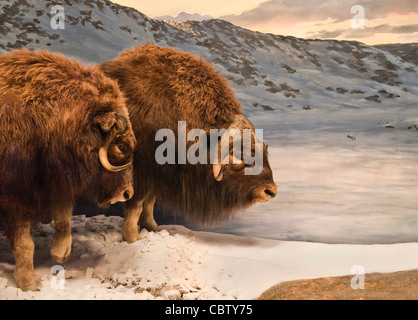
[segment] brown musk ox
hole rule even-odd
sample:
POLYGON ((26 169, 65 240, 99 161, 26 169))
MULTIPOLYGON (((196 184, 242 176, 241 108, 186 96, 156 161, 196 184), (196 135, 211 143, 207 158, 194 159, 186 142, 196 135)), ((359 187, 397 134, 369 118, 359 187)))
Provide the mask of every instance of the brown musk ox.
POLYGON ((133 170, 132 166, 133 150, 136 142, 123 96, 119 90, 116 82, 108 78, 95 66, 86 67, 61 55, 42 51, 17 50, 0 56, 0 230, 4 231, 11 245, 15 259, 15 279, 21 290, 38 290, 42 284, 34 271, 33 261, 34 245, 31 235, 31 227, 40 220, 54 219, 55 229, 50 253, 58 263, 64 262, 70 254, 72 240, 70 226, 71 216, 76 199, 86 198, 100 206, 105 206, 131 198, 133 194, 133 170))
MULTIPOLYGON (((212 129, 227 129, 229 133, 235 128, 241 134, 245 128, 251 130, 252 136, 251 154, 255 152, 254 126, 242 113, 240 104, 236 99, 226 80, 216 72, 211 64, 192 54, 169 48, 146 44, 123 52, 114 60, 103 62, 99 67, 106 75, 117 81, 121 90, 125 95, 132 124, 138 143, 134 153, 134 197, 124 204, 124 223, 122 229, 123 238, 130 243, 139 239, 137 223, 151 231, 157 231, 158 227, 153 216, 154 201, 174 211, 183 213, 189 222, 207 225, 224 220, 240 209, 246 208, 257 202, 264 202, 276 196, 277 189, 268 160, 267 146, 260 142, 263 162, 261 174, 247 176, 244 171, 248 165, 242 161, 237 164, 232 163, 222 165, 211 162, 192 164, 188 161, 175 164, 159 164, 156 160, 156 152, 162 140, 156 141, 156 135, 159 130, 165 128, 177 133, 182 120, 186 124, 188 134, 193 129, 200 129, 207 133, 207 140, 212 129)), ((178 133, 175 138, 177 147, 180 143, 178 133)), ((187 149, 192 144, 188 140, 187 149)), ((210 158, 209 151, 205 157, 210 158)))

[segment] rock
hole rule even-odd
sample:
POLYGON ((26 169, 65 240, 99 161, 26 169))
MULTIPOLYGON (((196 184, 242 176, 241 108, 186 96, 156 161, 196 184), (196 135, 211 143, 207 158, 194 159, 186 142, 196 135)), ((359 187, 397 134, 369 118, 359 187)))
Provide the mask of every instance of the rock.
POLYGON ((364 289, 359 289, 352 288, 351 283, 354 275, 292 281, 281 283, 265 291, 259 298, 261 300, 418 300, 418 269, 413 270, 388 273, 369 273, 364 275, 364 289))
POLYGON ((379 103, 382 101, 378 99, 379 97, 378 95, 375 95, 371 96, 365 97, 366 100, 371 101, 377 102, 379 103))
POLYGON ((306 105, 302 107, 304 108, 302 109, 307 110, 311 110, 311 107, 308 105, 306 105))
POLYGON ((286 69, 289 74, 293 74, 296 73, 296 70, 289 66, 283 63, 282 63, 280 67, 284 69, 286 69))
POLYGON ((380 90, 378 93, 384 97, 387 98, 393 98, 396 96, 392 93, 388 92, 385 90, 380 90))
POLYGON ((181 298, 181 293, 177 290, 168 290, 170 291, 166 291, 163 295, 163 298, 166 300, 180 300, 181 298))
POLYGON ((271 107, 267 105, 261 105, 262 108, 267 111, 272 111, 275 110, 271 107))
POLYGON ((337 89, 336 87, 336 92, 340 94, 346 94, 344 93, 348 92, 348 90, 344 88, 340 87, 338 87, 337 89))
POLYGON ((198 292, 189 292, 191 293, 183 294, 182 298, 185 300, 197 300, 199 297, 200 293, 198 292))

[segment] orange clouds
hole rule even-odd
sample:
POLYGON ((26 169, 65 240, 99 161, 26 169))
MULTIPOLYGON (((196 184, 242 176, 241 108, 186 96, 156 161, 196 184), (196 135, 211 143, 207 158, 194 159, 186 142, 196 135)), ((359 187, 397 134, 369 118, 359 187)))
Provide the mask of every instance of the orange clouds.
POLYGON ((303 38, 333 39, 344 40, 357 40, 368 44, 418 42, 418 0, 370 0, 366 1, 352 0, 337 1, 331 0, 317 0, 307 1, 295 0, 291 1, 283 0, 269 0, 261 4, 254 9, 238 15, 229 15, 222 18, 240 26, 259 31, 285 35, 290 35, 303 38), (356 5, 364 7, 365 29, 352 29, 351 20, 355 17, 350 8, 356 5))

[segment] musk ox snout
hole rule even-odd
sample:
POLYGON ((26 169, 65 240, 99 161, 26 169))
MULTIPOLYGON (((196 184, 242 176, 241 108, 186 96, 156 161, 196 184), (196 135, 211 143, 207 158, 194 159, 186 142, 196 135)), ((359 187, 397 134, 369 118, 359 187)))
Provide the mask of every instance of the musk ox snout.
POLYGON ((276 196, 278 191, 277 186, 276 184, 273 184, 259 191, 259 198, 256 200, 259 202, 266 202, 272 199, 276 196))
POLYGON ((276 196, 277 192, 272 190, 273 189, 265 189, 264 191, 266 195, 272 198, 274 198, 276 196))
POLYGON ((118 202, 123 202, 127 201, 131 199, 134 193, 134 191, 133 187, 128 187, 128 188, 124 190, 117 196, 111 201, 111 204, 114 204, 118 202))

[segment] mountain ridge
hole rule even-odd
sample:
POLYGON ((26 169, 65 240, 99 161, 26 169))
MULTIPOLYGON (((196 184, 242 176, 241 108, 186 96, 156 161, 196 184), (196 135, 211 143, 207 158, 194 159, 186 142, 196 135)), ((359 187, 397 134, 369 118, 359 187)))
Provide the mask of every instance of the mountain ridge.
POLYGON ((203 15, 203 16, 198 13, 191 14, 184 11, 182 11, 175 17, 167 15, 163 16, 154 17, 153 19, 159 20, 178 21, 199 21, 215 19, 212 16, 208 15, 203 15))

